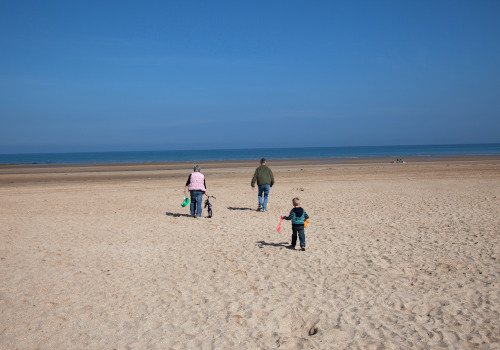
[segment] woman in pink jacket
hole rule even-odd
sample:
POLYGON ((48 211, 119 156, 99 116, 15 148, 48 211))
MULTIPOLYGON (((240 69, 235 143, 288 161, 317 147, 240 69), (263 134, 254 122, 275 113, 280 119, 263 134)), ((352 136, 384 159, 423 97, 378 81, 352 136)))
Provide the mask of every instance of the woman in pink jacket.
POLYGON ((195 165, 193 171, 190 175, 186 183, 185 192, 190 191, 191 198, 190 209, 191 214, 194 218, 201 217, 202 211, 202 202, 203 196, 206 192, 206 186, 205 179, 204 175, 200 171, 200 165, 195 165))

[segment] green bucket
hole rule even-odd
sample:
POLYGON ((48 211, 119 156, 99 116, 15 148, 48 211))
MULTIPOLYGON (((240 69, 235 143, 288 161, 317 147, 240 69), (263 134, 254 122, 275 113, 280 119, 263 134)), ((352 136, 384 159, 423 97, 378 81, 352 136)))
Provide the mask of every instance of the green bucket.
POLYGON ((186 207, 188 204, 189 206, 190 200, 188 197, 184 196, 184 199, 181 205, 182 207, 186 207))

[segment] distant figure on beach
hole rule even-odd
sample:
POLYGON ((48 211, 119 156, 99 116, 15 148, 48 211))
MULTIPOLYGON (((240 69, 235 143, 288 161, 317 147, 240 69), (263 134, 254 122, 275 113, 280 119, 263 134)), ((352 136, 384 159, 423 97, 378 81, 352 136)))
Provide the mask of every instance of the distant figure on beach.
POLYGON ((254 175, 252 179, 251 184, 252 189, 255 189, 255 184, 257 181, 258 189, 258 206, 257 211, 267 211, 268 196, 270 191, 270 187, 272 187, 274 183, 274 176, 270 168, 266 166, 266 159, 262 158, 260 161, 260 166, 255 169, 254 175))
POLYGON ((190 191, 191 200, 190 207, 190 213, 194 218, 201 217, 202 211, 202 204, 203 196, 206 192, 206 187, 205 178, 202 173, 199 165, 195 165, 192 172, 188 178, 185 187, 185 192, 190 191))
POLYGON ((290 212, 290 216, 283 216, 284 220, 292 220, 292 241, 289 247, 291 249, 295 249, 298 234, 300 246, 302 251, 305 251, 305 223, 309 218, 308 214, 305 211, 301 206, 300 199, 296 196, 292 201, 294 208, 290 212))

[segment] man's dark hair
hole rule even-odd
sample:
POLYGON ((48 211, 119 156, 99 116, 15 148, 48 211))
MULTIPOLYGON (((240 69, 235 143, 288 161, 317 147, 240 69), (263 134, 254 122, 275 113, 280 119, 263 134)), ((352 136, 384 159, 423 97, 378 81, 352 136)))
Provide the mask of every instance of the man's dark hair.
POLYGON ((260 163, 263 164, 266 162, 266 158, 261 158, 260 163))

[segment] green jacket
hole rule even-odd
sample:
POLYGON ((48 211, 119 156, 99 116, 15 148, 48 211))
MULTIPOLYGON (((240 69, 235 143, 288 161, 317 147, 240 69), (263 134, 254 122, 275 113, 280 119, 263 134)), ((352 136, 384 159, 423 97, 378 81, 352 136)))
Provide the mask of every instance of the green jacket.
POLYGON ((272 187, 274 183, 274 176, 270 168, 265 165, 262 165, 257 168, 256 169, 254 175, 252 179, 251 186, 253 187, 255 186, 255 182, 257 182, 257 185, 269 185, 272 187))

